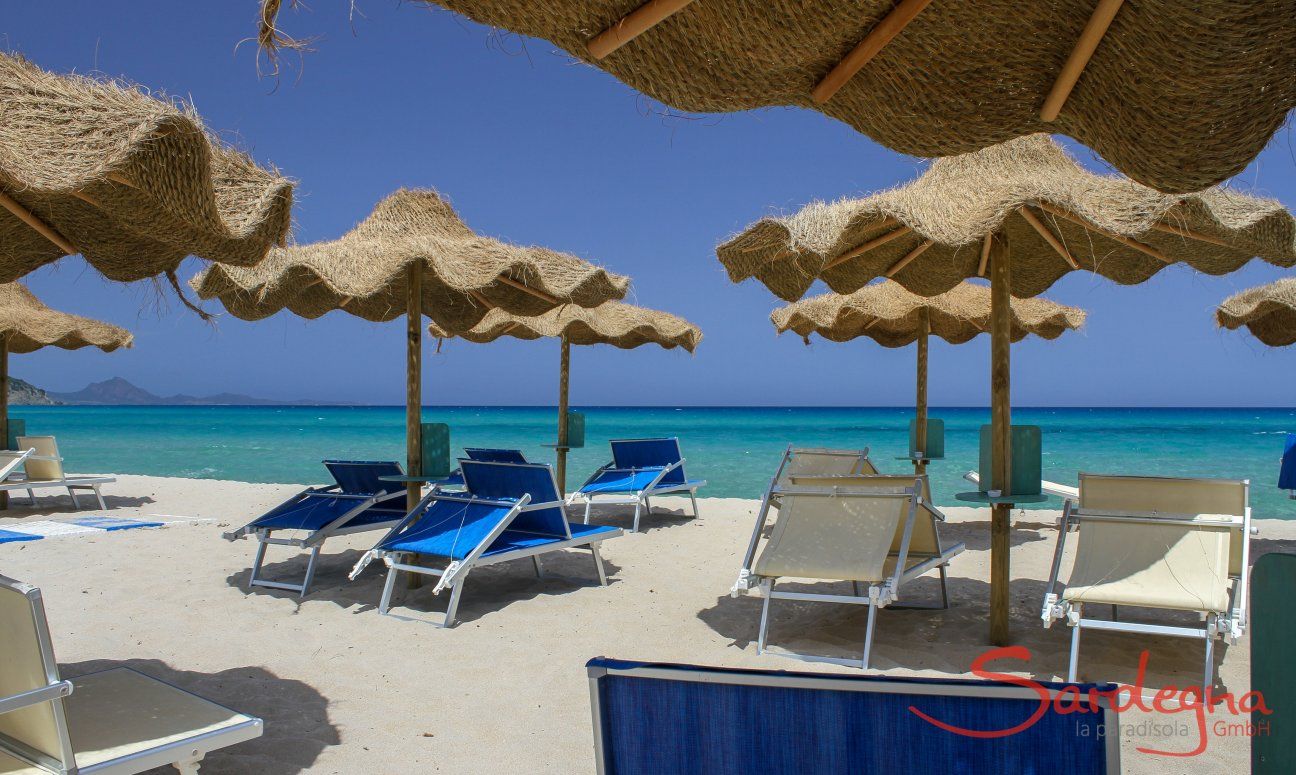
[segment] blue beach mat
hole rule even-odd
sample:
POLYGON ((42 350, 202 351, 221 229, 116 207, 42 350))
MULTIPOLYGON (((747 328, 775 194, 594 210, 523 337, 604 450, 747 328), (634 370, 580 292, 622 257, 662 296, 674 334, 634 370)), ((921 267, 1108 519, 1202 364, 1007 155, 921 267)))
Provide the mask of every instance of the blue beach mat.
POLYGON ((100 516, 91 516, 58 520, 65 523, 108 531, 113 531, 137 528, 156 527, 162 527, 165 523, 127 518, 119 518, 100 516))
POLYGON ((1296 433, 1288 433, 1285 448, 1281 463, 1278 485, 1279 489, 1296 490, 1296 433))
POLYGON ((39 540, 42 536, 31 535, 22 533, 18 533, 6 530, 0 530, 0 544, 16 542, 39 540))

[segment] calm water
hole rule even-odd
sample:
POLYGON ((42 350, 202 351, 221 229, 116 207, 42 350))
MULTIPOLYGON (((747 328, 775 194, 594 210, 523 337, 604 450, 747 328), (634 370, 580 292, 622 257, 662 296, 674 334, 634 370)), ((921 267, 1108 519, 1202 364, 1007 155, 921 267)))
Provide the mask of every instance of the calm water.
MULTIPOLYGON (((402 407, 15 407, 12 415, 26 420, 29 432, 56 435, 71 470, 227 479, 261 482, 319 482, 325 474, 318 461, 327 457, 400 460, 404 454, 402 407)), ((1275 487, 1285 431, 1296 431, 1296 409, 1014 409, 1014 422, 1042 426, 1045 478, 1074 485, 1078 471, 1249 478, 1253 484, 1252 505, 1257 518, 1296 518, 1296 503, 1275 487)), ((789 440, 803 446, 871 447, 871 456, 883 471, 905 472, 909 465, 892 458, 905 452, 911 410, 890 408, 587 408, 587 447, 572 452, 569 477, 575 485, 607 459, 607 438, 680 435, 690 475, 710 480, 705 495, 759 498, 789 440)), ((523 407, 428 407, 423 420, 450 424, 456 455, 461 445, 521 447, 532 460, 552 461, 552 452, 541 445, 553 439, 554 409, 523 407)), ((959 476, 975 466, 978 426, 989 421, 988 409, 933 409, 947 424, 947 458, 932 465, 934 495, 940 503, 953 503, 953 493, 970 488, 959 476)))

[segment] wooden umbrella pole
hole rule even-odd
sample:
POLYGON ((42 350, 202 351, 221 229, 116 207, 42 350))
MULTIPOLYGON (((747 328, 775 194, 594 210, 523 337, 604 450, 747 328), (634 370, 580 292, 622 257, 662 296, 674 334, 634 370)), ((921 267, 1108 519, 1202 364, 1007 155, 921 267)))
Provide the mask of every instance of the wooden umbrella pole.
MULTIPOLYGON (((991 324, 992 488, 1004 495, 1009 495, 1011 476, 1010 339, 1011 328, 1010 289, 1011 278, 1010 250, 1005 233, 995 234, 990 255, 991 287, 991 324)), ((991 562, 990 639, 993 646, 1006 646, 1009 641, 1009 583, 1010 521, 1011 503, 992 503, 991 528, 991 562)))
MULTIPOLYGON (((9 355, 9 339, 8 334, 2 334, 0 338, 0 438, 4 444, 4 449, 8 449, 9 426, 8 417, 9 391, 9 371, 8 367, 9 355)), ((7 491, 2 491, 0 495, 0 509, 7 509, 9 505, 9 496, 7 491)))
POLYGON ((570 341, 564 334, 561 338, 558 416, 558 433, 556 453, 556 474, 560 495, 565 496, 568 435, 569 377, 570 367, 570 341))
MULTIPOLYGON (((422 266, 420 262, 413 262, 407 271, 407 401, 406 410, 407 472, 411 477, 422 474, 421 412, 422 336, 421 324, 422 312, 422 266)), ((407 509, 412 510, 421 498, 421 483, 411 482, 407 486, 407 509)))
POLYGON ((927 391, 928 383, 928 352, 930 323, 928 310, 924 307, 919 312, 919 322, 917 342, 917 357, 915 439, 916 447, 919 457, 914 460, 915 473, 921 475, 925 473, 927 447, 928 403, 927 391))

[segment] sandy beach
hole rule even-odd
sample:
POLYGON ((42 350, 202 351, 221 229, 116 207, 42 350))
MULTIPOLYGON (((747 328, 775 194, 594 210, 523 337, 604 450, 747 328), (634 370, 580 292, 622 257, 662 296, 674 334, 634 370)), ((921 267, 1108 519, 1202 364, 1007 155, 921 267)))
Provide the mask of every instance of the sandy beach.
MULTIPOLYGON (((685 517, 688 499, 661 498, 642 532, 603 545, 611 584, 599 588, 587 552, 573 552, 545 561, 546 578, 537 580, 528 561, 479 569, 464 590, 458 627, 449 630, 377 615, 382 569, 374 564, 354 583, 344 577, 374 535, 351 536, 329 541, 311 594, 301 601, 291 593, 245 588, 254 543, 219 538, 301 487, 124 475, 105 490, 113 516, 179 515, 205 521, 87 536, 68 536, 0 546, 0 573, 41 586, 65 677, 125 664, 266 720, 264 737, 214 754, 202 766, 206 773, 593 772, 592 740, 584 662, 593 656, 730 666, 851 673, 849 668, 809 664, 755 651, 760 599, 728 597, 758 503, 739 499, 700 499, 701 518, 685 517)), ((972 660, 986 649, 988 523, 978 509, 953 508, 942 537, 968 545, 950 568, 950 610, 883 610, 879 615, 872 672, 894 675, 967 676, 972 660)), ((1056 536, 1053 511, 1015 514, 1012 584, 1014 642, 1031 650, 1031 662, 995 662, 995 669, 1046 680, 1065 677, 1068 631, 1040 627, 1038 611, 1056 536)), ((1093 632, 1081 652, 1081 680, 1135 681, 1138 650, 1150 649, 1147 688, 1200 683, 1201 644, 1178 639, 1093 632)), ((778 601, 771 636, 772 646, 849 657, 860 648, 866 612, 855 607, 778 601)), ((1122 770, 1132 773, 1244 770, 1250 758, 1247 738, 1211 735, 1204 754, 1184 760, 1148 755, 1135 748, 1187 751, 1197 746, 1196 729, 1166 738, 1137 735, 1146 715, 1131 711, 1121 721, 1135 729, 1122 741, 1122 770)), ((1248 690, 1249 646, 1246 637, 1236 646, 1219 648, 1218 670, 1223 687, 1236 694, 1248 690)), ((1251 556, 1296 547, 1296 522, 1260 521, 1251 556)), ((74 515, 66 498, 45 498, 33 510, 20 501, 0 519, 0 528, 24 520, 74 515)), ((400 614, 441 612, 447 601, 426 589, 405 593, 400 614)), ((284 550, 269 557, 268 574, 300 575, 303 559, 284 550)), ((939 600, 935 574, 911 587, 910 601, 939 600)), ((628 527, 627 510, 608 509, 599 521, 628 527)))

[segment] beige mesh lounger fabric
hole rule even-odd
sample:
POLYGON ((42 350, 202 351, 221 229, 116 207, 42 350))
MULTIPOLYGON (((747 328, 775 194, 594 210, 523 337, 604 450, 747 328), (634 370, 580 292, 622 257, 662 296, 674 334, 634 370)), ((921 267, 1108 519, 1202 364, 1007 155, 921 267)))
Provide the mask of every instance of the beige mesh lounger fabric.
POLYGON ((197 774, 200 760, 210 751, 261 736, 262 721, 228 709, 133 670, 118 667, 70 680, 60 680, 39 589, 0 575, 0 652, 6 656, 0 663, 0 773, 81 773, 85 775, 131 775, 169 764, 187 775, 197 774))
POLYGON ((928 554, 927 530, 917 525, 930 519, 922 493, 926 485, 916 477, 908 479, 908 486, 901 486, 903 477, 840 477, 841 484, 826 486, 804 483, 796 476, 790 485, 773 488, 781 500, 778 519, 769 538, 751 570, 752 581, 764 598, 757 644, 758 653, 765 653, 772 599, 782 599, 867 605, 869 610, 862 657, 856 660, 779 651, 783 655, 807 661, 816 661, 864 668, 868 667, 877 610, 898 601, 902 584, 948 562, 948 558, 963 548, 952 549, 948 556, 927 557, 913 564, 910 551, 928 554), (776 588, 783 579, 852 582, 853 594, 784 591, 776 588), (881 478, 893 480, 872 486, 860 486, 864 481, 881 478))
POLYGON ((1213 682, 1213 641, 1222 638, 1233 644, 1246 628, 1246 570, 1249 562, 1250 514, 1247 481, 1081 474, 1078 501, 1066 501, 1042 613, 1045 628, 1064 617, 1073 630, 1068 680, 1076 680, 1080 634, 1083 628, 1199 638, 1205 642, 1205 686, 1213 682), (1200 626, 1168 626, 1116 620, 1120 606, 1199 613, 1205 620, 1200 626), (1073 531, 1078 536, 1071 576, 1063 588, 1058 583, 1066 540, 1073 531), (1112 620, 1085 618, 1086 605, 1112 605, 1112 620))
POLYGON ((100 509, 107 508, 100 490, 101 485, 115 482, 116 478, 112 476, 66 476, 54 436, 19 436, 17 442, 20 452, 5 451, 0 453, 0 461, 8 461, 0 469, 0 491, 26 490, 33 506, 37 505, 34 489, 54 487, 67 490, 74 508, 80 508, 76 494, 76 490, 91 490, 100 509), (12 463, 20 459, 24 470, 20 473, 12 463))
POLYGON ((876 474, 877 470, 868 457, 868 448, 856 450, 817 448, 797 448, 789 444, 783 455, 758 509, 757 517, 749 543, 744 555, 738 579, 730 593, 735 597, 752 586, 748 583, 758 544, 769 520, 771 509, 779 508, 778 487, 787 485, 792 475, 845 475, 876 474))

